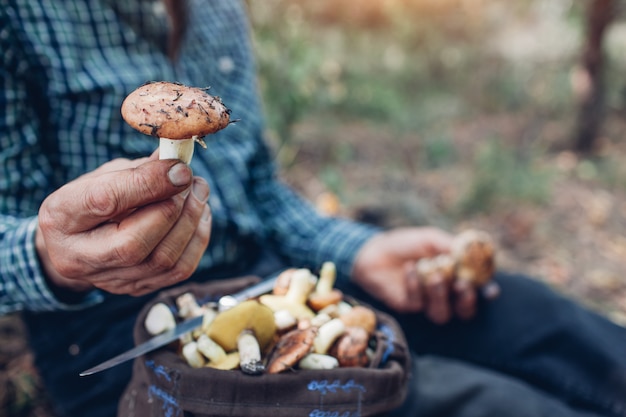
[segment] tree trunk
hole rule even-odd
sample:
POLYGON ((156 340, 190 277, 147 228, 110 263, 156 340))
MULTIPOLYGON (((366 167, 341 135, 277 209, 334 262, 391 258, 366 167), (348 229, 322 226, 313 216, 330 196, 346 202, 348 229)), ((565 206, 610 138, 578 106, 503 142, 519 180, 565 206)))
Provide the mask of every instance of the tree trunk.
POLYGON ((605 114, 605 99, 604 70, 606 58, 604 54, 603 45, 604 36, 609 25, 616 13, 616 0, 590 0, 587 13, 586 30, 586 40, 583 51, 580 73, 583 79, 584 88, 580 92, 580 100, 576 130, 574 134, 574 149, 579 152, 586 153, 592 152, 605 114))

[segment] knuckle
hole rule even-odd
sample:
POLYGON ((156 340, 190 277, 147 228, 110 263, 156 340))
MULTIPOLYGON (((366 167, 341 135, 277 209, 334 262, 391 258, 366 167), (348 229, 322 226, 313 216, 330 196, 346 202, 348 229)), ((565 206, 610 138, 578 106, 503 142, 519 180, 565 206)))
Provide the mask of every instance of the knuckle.
POLYGON ((124 239, 120 239, 117 244, 113 249, 113 256, 118 266, 125 267, 132 267, 141 264, 149 256, 151 249, 145 240, 135 234, 130 234, 124 239))
POLYGON ((151 254, 150 264, 152 268, 161 271, 167 271, 174 270, 177 265, 178 257, 170 250, 164 249, 160 249, 151 254))
POLYGON ((87 212, 99 217, 108 218, 117 213, 119 205, 119 192, 112 184, 104 182, 97 188, 92 188, 88 189, 84 197, 84 201, 83 203, 87 212))

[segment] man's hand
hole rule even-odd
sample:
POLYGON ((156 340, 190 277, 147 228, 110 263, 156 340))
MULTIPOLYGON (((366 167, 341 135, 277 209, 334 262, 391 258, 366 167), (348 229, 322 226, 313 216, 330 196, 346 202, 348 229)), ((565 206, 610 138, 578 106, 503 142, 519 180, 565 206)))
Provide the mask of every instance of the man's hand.
POLYGON ((356 258, 352 280, 358 285, 391 308, 401 313, 410 313, 423 311, 434 323, 447 323, 455 315, 464 319, 469 319, 474 315, 476 303, 476 288, 465 285, 455 285, 444 279, 430 279, 426 282, 418 274, 415 263, 421 258, 432 257, 449 252, 452 241, 452 236, 441 230, 434 228, 398 228, 375 236, 365 243, 356 258))
POLYGON ((77 291, 84 291, 96 287, 112 293, 141 295, 186 279, 193 273, 209 242, 211 223, 211 213, 207 203, 209 192, 208 184, 200 177, 193 177, 189 167, 178 160, 155 160, 155 156, 134 161, 123 159, 115 160, 67 184, 49 196, 43 203, 39 212, 39 225, 36 235, 36 246, 43 268, 51 282, 61 288, 77 291))

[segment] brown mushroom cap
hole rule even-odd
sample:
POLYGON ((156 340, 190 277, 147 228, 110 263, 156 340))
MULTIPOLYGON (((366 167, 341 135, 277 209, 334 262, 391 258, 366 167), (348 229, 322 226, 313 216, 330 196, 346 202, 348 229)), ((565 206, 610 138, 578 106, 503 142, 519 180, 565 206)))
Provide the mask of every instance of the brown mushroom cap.
POLYGON ((373 334, 376 328, 377 322, 377 318, 375 312, 371 309, 367 307, 359 305, 356 305, 347 312, 343 314, 339 317, 347 327, 360 327, 367 331, 368 334, 373 334))
POLYGON ((341 367, 366 367, 369 363, 369 358, 367 354, 367 348, 369 341, 369 336, 366 330, 361 327, 346 327, 344 334, 338 338, 329 350, 329 354, 336 357, 341 367))
POLYGON ((143 85, 129 94, 122 104, 121 111, 123 119, 133 128, 147 135, 177 140, 184 139, 190 139, 195 136, 200 137, 216 132, 226 127, 230 121, 230 111, 226 108, 218 97, 214 97, 208 94, 205 89, 185 86, 179 83, 167 82, 152 82, 143 85))
POLYGON ((270 356, 267 367, 267 373, 279 373, 292 368, 305 356, 311 352, 313 347, 313 343, 318 331, 317 327, 310 327, 305 329, 296 329, 287 333, 280 338, 270 356))
POLYGON ((465 280, 471 282, 475 285, 480 286, 485 285, 493 276, 495 269, 495 244, 490 235, 483 231, 477 230, 466 230, 455 237, 452 246, 452 254, 457 264, 456 272, 458 280, 465 280))
POLYGON ((332 289, 329 293, 323 294, 316 292, 309 294, 308 299, 308 305, 315 311, 319 311, 326 307, 330 305, 336 304, 342 300, 343 300, 343 294, 341 290, 337 289, 332 289))

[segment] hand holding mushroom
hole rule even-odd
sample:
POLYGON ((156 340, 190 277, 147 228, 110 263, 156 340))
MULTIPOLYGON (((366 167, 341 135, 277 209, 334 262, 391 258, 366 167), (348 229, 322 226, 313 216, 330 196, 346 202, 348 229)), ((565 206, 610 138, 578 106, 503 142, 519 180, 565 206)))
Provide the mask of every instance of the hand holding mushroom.
MULTIPOLYGON (((445 323, 455 316, 465 319, 472 317, 475 312, 477 293, 490 278, 494 267, 493 259, 495 255, 492 241, 483 233, 472 232, 473 236, 466 234, 453 236, 439 229, 427 227, 423 228, 400 228, 377 234, 366 243, 357 255, 354 268, 353 281, 394 310, 402 313, 423 312, 435 323, 445 323), (472 264, 473 256, 479 255, 482 250, 489 260, 479 264, 472 264), (466 258, 460 264, 460 247, 474 254, 466 258), (476 240, 483 243, 472 246, 465 244, 476 240), (468 270, 477 270, 476 274, 469 274, 468 270), (455 277, 459 272, 463 278, 459 280, 455 277)), ((496 284, 489 284, 493 290, 496 284)))
POLYGON ((50 281, 56 286, 72 291, 84 291, 96 287, 112 293, 140 295, 178 282, 191 275, 205 250, 210 236, 210 211, 207 205, 209 191, 207 183, 202 178, 194 178, 189 168, 184 163, 174 160, 162 161, 143 159, 139 161, 117 160, 67 184, 50 195, 40 207, 36 237, 36 247, 43 267, 50 281), (191 187, 192 191, 185 198, 180 192, 191 187))
MULTIPOLYGON (((207 246, 210 234, 211 214, 207 204, 209 189, 205 180, 193 176, 189 167, 183 162, 173 159, 158 161, 155 156, 133 160, 117 159, 67 184, 48 196, 40 208, 36 236, 36 248, 42 267, 52 286, 71 292, 87 291, 95 287, 112 293, 139 295, 182 281, 192 274, 207 246), (190 188, 190 194, 180 194, 190 188)), ((202 90, 188 89, 178 84, 154 83, 145 86, 129 96, 125 105, 126 116, 137 121, 136 128, 155 135, 163 134, 175 138, 188 135, 194 141, 229 124, 229 113, 220 100, 209 96, 202 90), (176 104, 168 105, 167 100, 176 104)))

